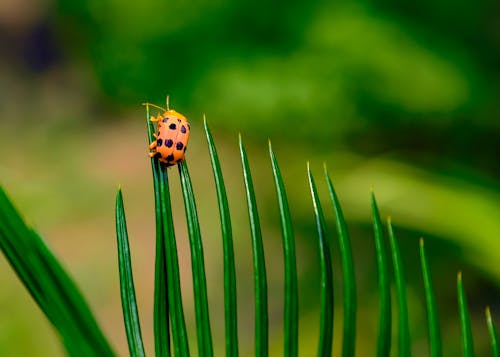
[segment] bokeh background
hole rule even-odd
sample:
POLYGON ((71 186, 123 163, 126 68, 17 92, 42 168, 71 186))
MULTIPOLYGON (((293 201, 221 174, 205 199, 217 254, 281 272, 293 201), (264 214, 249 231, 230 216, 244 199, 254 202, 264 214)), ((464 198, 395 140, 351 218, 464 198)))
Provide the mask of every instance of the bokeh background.
MULTIPOLYGON (((127 353, 120 307, 113 208, 117 184, 123 186, 143 333, 148 352, 153 352, 152 321, 154 218, 150 164, 147 157, 144 100, 163 105, 168 93, 173 107, 191 119, 192 131, 188 159, 201 219, 216 355, 223 355, 224 345, 221 240, 211 171, 201 117, 206 113, 218 147, 230 199, 237 263, 241 351, 244 356, 253 354, 253 314, 251 250, 237 139, 240 131, 249 152, 263 228, 269 280, 271 355, 282 352, 282 318, 283 280, 280 230, 266 140, 271 139, 287 185, 297 243, 300 297, 300 348, 302 355, 313 355, 317 341, 319 297, 317 244, 305 164, 310 161, 323 198, 330 236, 335 240, 333 215, 322 179, 322 164, 326 161, 342 202, 351 232, 358 287, 358 356, 372 355, 375 346, 378 311, 376 271, 369 204, 370 187, 374 187, 384 218, 391 214, 401 246, 407 276, 411 326, 415 355, 427 354, 425 306, 418 253, 418 237, 425 236, 437 294, 446 356, 460 353, 455 273, 462 269, 468 295, 478 356, 490 354, 483 307, 488 303, 498 324, 500 320, 500 4, 493 0, 471 2, 437 1, 242 1, 144 1, 1 0, 0 9, 0 180, 26 218, 44 237, 74 277, 120 355, 127 353)), ((0 261, 0 356, 60 356, 65 355, 52 328, 39 311, 2 257, 0 261)), ((177 169, 170 169, 187 323, 194 344, 194 320, 189 253, 177 169)), ((334 243, 336 292, 335 351, 340 349, 342 285, 338 249, 334 243)))

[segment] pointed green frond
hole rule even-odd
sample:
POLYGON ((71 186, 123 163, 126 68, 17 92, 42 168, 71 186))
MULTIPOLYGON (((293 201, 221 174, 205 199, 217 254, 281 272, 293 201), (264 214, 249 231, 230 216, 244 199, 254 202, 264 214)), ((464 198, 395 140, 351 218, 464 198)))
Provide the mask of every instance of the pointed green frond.
POLYGON ((457 282, 458 302, 460 319, 461 333, 463 356, 466 357, 470 357, 474 356, 474 349, 470 318, 467 303, 465 291, 462 280, 462 273, 458 271, 457 278, 457 282))
POLYGON ((488 306, 486 309, 486 317, 488 329, 490 337, 491 344, 492 350, 492 356, 494 357, 498 357, 500 356, 499 347, 499 341, 497 332, 491 314, 490 308, 488 306))
POLYGON ((223 244, 224 274, 224 293, 226 352, 226 357, 234 357, 238 355, 238 337, 237 314, 236 274, 232 232, 230 215, 225 186, 219 161, 214 141, 205 118, 204 119, 204 125, 214 177, 219 209, 223 244))
POLYGON ((397 241, 394 234, 390 218, 388 218, 387 223, 394 270, 394 276, 396 288, 396 293, 398 304, 398 355, 402 357, 407 357, 411 356, 411 342, 409 329, 408 308, 405 278, 404 276, 403 265, 397 241))
POLYGON ((388 260, 386 252, 385 240, 383 235, 381 217, 376 202, 374 192, 371 193, 373 223, 377 264, 378 280, 380 299, 380 310, 379 329, 377 349, 377 356, 381 357, 390 355, 391 345, 391 302, 390 279, 388 265, 388 260))
POLYGON ((130 355, 132 357, 141 357, 145 356, 138 311, 136 300, 132 269, 125 214, 124 209, 122 193, 120 188, 117 193, 115 210, 116 218, 116 225, 118 252, 118 262, 120 281, 120 288, 124 321, 130 355))
POLYGON ((113 356, 114 354, 108 342, 104 336, 86 302, 75 284, 45 244, 41 237, 25 224, 0 186, 0 247, 12 267, 38 305, 62 337, 63 343, 69 355, 75 356, 85 354, 92 355, 113 356))
POLYGON ((260 225, 256 201, 251 174, 247 156, 242 140, 240 135, 239 140, 240 153, 242 162, 244 182, 246 194, 251 234, 253 254, 254 277, 255 293, 255 352, 257 356, 264 357, 268 355, 269 336, 268 317, 267 288, 267 283, 265 261, 264 250, 260 225))
POLYGON ((339 200, 336 194, 327 170, 326 165, 324 165, 324 173, 336 218, 342 264, 344 287, 344 325, 343 334, 342 357, 349 357, 354 356, 355 352, 356 322, 357 296, 356 298, 356 283, 353 259, 350 238, 339 200))
POLYGON ((277 160, 271 146, 271 142, 269 140, 269 149, 273 173, 277 195, 279 212, 282 231, 282 240, 284 252, 285 299, 284 304, 284 328, 285 326, 284 352, 285 356, 297 356, 298 352, 298 289, 296 259, 295 244, 289 208, 285 188, 277 160))
POLYGON ((420 245, 420 250, 421 264, 424 284, 427 309, 429 336, 429 349, 431 357, 438 357, 442 356, 442 346, 439 322, 436 301, 432 283, 431 275, 426 256, 425 251, 423 238, 421 238, 419 243, 420 245))
MULTIPOLYGON (((156 356, 170 356, 170 337, 169 316, 170 315, 173 349, 176 356, 189 356, 189 348, 182 301, 178 258, 169 190, 167 169, 161 166, 158 160, 151 158, 153 181, 155 204, 156 242, 155 273, 154 314, 155 350, 156 356)), ((154 127, 150 120, 149 108, 147 105, 146 116, 149 142, 153 142, 154 127)))
POLYGON ((318 240, 320 257, 320 266, 321 276, 320 280, 321 290, 320 332, 318 350, 318 356, 323 357, 329 357, 332 355, 333 335, 334 294, 333 287, 333 273, 331 251, 330 243, 326 235, 326 225, 321 205, 314 180, 308 162, 307 167, 308 177, 312 199, 318 236, 318 240))
POLYGON ((192 185, 186 160, 176 165, 178 166, 184 200, 191 254, 193 286, 195 306, 196 326, 197 331, 199 356, 213 356, 213 351, 209 312, 205 269, 203 247, 196 206, 192 185))

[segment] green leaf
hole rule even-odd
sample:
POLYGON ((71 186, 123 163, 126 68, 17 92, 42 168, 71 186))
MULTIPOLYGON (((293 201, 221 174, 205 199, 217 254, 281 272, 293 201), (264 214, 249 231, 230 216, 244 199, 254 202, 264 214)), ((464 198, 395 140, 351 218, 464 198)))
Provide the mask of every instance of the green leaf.
MULTIPOLYGON (((154 302, 154 327, 155 355, 159 357, 165 357, 170 356, 170 339, 169 316, 169 299, 167 289, 168 274, 165 239, 163 235, 163 219, 160 188, 161 182, 160 178, 161 174, 161 170, 159 162, 152 158, 151 161, 153 177, 155 204, 156 249, 155 256, 154 302)), ((146 106, 146 115, 148 140, 148 144, 154 140, 153 134, 154 132, 154 127, 150 120, 149 106, 146 106)))
POLYGON ((115 211, 116 217, 116 225, 118 252, 118 261, 120 280, 120 288, 124 320, 126 332, 130 355, 133 357, 140 356, 145 356, 145 353, 142 338, 138 310, 136 300, 131 261, 127 230, 122 193, 119 187, 116 199, 116 207, 115 211))
POLYGON ((320 332, 318 350, 318 356, 323 357, 329 357, 332 355, 333 335, 334 294, 333 285, 333 273, 331 251, 330 243, 326 236, 326 226, 324 217, 314 180, 308 162, 307 169, 309 182, 312 198, 316 224, 318 233, 318 239, 320 258, 320 265, 321 277, 320 279, 321 293, 320 332))
POLYGON ((474 356, 474 349, 470 318, 468 310, 465 292, 463 285, 462 278, 462 273, 458 271, 457 278, 457 282, 458 300, 460 320, 462 341, 463 357, 469 357, 474 356))
POLYGON ((326 166, 324 164, 324 172, 336 218, 343 272, 344 288, 344 318, 343 341, 342 356, 347 357, 354 356, 355 352, 356 320, 356 311, 357 307, 356 300, 356 288, 354 266, 349 235, 344 217, 342 211, 341 206, 328 173, 326 166))
POLYGON ((492 318, 490 309, 488 306, 486 309, 486 317, 488 329, 489 330, 490 338, 492 349, 492 356, 494 357, 498 357, 500 356, 499 349, 499 345, 497 332, 492 318))
POLYGON ((407 302, 406 285, 404 276, 403 265, 398 245, 393 230, 390 217, 388 219, 388 229, 394 270, 394 274, 396 289, 396 294, 398 302, 398 355, 402 357, 407 357, 411 356, 411 342, 409 328, 408 309, 407 302))
POLYGON ((240 134, 239 139, 239 144, 242 163, 244 180, 248 209, 252 242, 254 274, 255 298, 255 355, 264 357, 268 355, 268 327, 267 284, 265 262, 264 251, 256 201, 250 169, 246 152, 240 134))
POLYGON ((39 235, 25 224, 0 186, 0 247, 12 267, 38 305, 62 337, 63 343, 70 356, 89 355, 114 356, 114 354, 83 297, 70 277, 47 247, 39 235))
POLYGON ((199 356, 212 356, 213 352, 208 303, 207 292, 206 277, 204 263, 204 256, 200 230, 195 200, 186 160, 177 165, 179 170, 180 178, 184 201, 189 236, 191 255, 195 309, 198 344, 199 356))
POLYGON ((379 331, 377 349, 377 357, 389 356, 391 348, 391 300, 390 281, 388 265, 388 261, 386 253, 386 248, 382 230, 382 224, 379 211, 376 202, 374 192, 371 193, 373 223, 376 252, 379 290, 380 298, 380 308, 379 331))
MULTIPOLYGON (((152 167, 155 203, 156 239, 155 278, 154 311, 155 351, 157 356, 170 356, 169 315, 172 325, 172 339, 175 356, 189 356, 189 348, 182 301, 178 257, 175 237, 168 181, 168 174, 166 168, 162 167, 159 161, 152 157, 151 162, 152 167)), ((153 142, 154 126, 150 121, 149 106, 146 105, 147 130, 149 142, 153 142)))
POLYGON ((420 253, 422 270, 426 299, 428 320, 429 336, 429 348, 431 357, 438 357, 442 356, 442 345, 440 332, 439 321, 434 291, 432 285, 431 274, 426 257, 423 237, 420 240, 420 253))
POLYGON ((297 356, 298 352, 298 289, 296 259, 295 244, 289 208, 285 188, 277 160, 271 146, 271 142, 269 140, 269 149, 278 202, 282 232, 282 240, 284 252, 284 266, 285 285, 284 320, 285 335, 284 342, 284 352, 285 356, 297 356))
POLYGON ((224 276, 224 292, 225 314, 225 328, 226 350, 226 356, 230 357, 234 357, 238 355, 238 337, 237 314, 236 274, 232 233, 231 222, 226 192, 221 169, 216 149, 211 132, 210 131, 206 120, 204 117, 204 126, 209 149, 211 162, 214 175, 221 225, 223 242, 224 276))

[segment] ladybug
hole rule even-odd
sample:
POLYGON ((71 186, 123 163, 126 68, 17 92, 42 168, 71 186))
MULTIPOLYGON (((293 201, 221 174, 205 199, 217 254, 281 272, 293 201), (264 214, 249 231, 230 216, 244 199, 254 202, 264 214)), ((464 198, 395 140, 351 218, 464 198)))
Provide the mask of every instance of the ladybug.
POLYGON ((152 106, 164 110, 164 114, 159 114, 155 117, 151 116, 150 120, 153 122, 157 122, 158 128, 158 132, 154 135, 155 139, 149 146, 150 151, 149 156, 157 158, 160 162, 166 166, 173 166, 184 160, 190 133, 190 125, 185 116, 179 113, 174 110, 170 110, 168 106, 168 96, 167 99, 167 110, 149 103, 145 103, 146 106, 152 106))

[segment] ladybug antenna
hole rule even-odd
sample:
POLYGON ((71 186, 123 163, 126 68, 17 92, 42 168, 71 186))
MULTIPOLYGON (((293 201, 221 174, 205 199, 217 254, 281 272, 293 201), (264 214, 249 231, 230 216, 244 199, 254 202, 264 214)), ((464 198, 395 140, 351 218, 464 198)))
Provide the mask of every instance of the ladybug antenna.
MULTIPOLYGON (((146 106, 146 107, 150 106, 154 107, 158 109, 160 109, 164 111, 168 111, 163 108, 154 104, 147 102, 141 104, 146 106)), ((168 104, 168 102, 166 103, 168 104)), ((168 105, 167 106, 168 109, 168 105)))
POLYGON ((167 95, 166 98, 166 106, 167 110, 170 110, 169 105, 169 95, 167 95))

